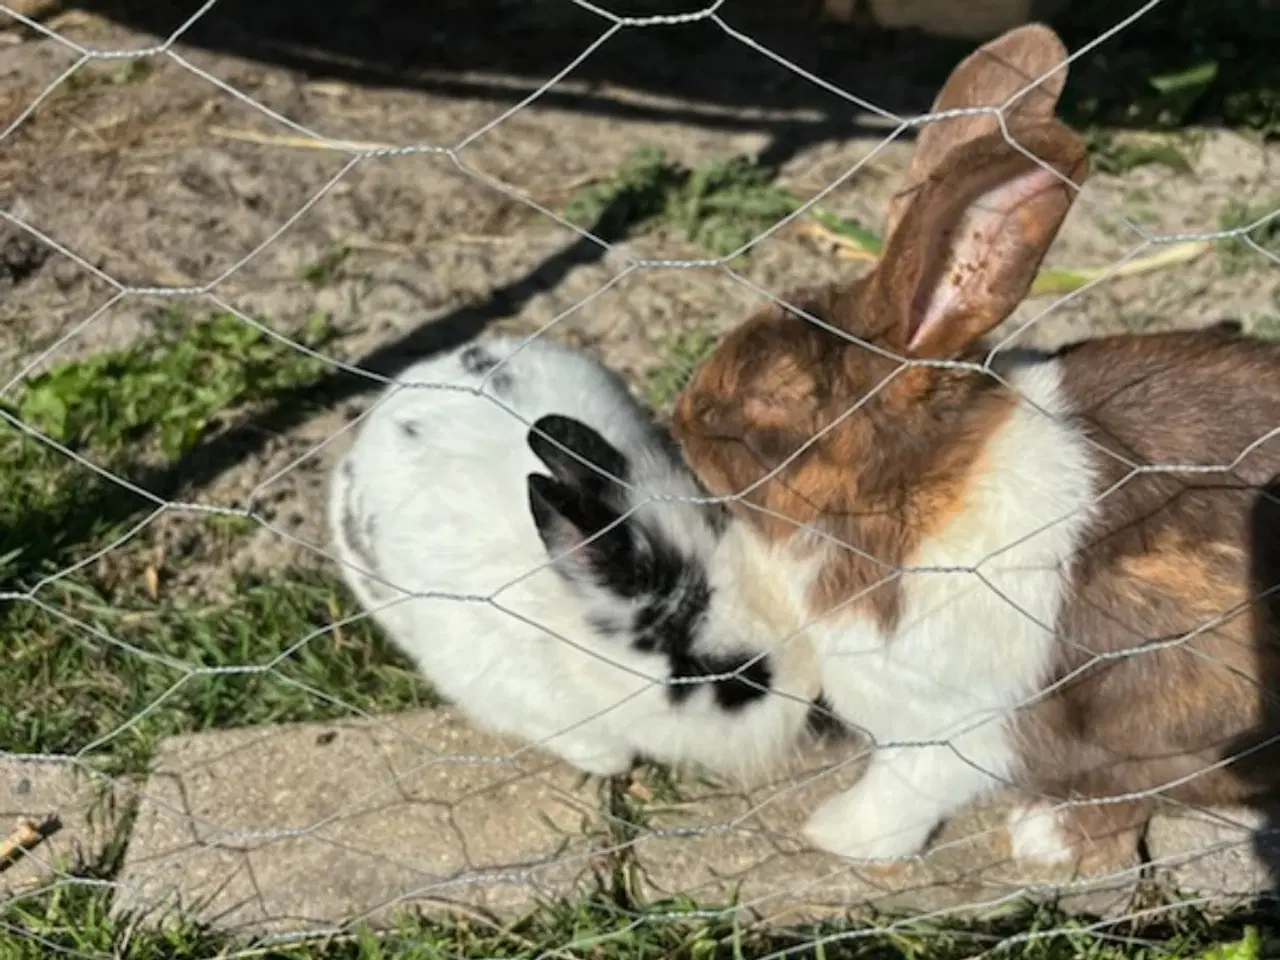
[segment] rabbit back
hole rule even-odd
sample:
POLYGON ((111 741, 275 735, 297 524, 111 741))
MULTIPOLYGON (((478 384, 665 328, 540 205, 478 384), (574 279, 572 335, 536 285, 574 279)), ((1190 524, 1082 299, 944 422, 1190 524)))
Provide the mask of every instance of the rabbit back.
POLYGON ((587 356, 542 340, 525 345, 517 337, 495 337, 418 363, 405 370, 368 413, 351 448, 335 469, 330 497, 330 523, 343 576, 363 605, 447 698, 465 701, 492 687, 514 703, 533 694, 523 686, 536 683, 541 700, 570 681, 563 661, 547 652, 557 636, 581 637, 584 629, 574 600, 550 566, 527 509, 526 476, 543 468, 524 441, 529 424, 546 413, 571 413, 596 421, 602 431, 633 446, 646 429, 644 415, 620 379, 587 356))

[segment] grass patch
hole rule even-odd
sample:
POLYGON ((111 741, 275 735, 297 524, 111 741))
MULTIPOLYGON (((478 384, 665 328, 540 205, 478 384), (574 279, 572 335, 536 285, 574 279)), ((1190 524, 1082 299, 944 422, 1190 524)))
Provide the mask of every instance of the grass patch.
MULTIPOLYGON (((156 450, 168 459, 176 458, 195 446, 232 408, 269 398, 279 391, 315 379, 328 370, 327 363, 274 338, 232 314, 220 314, 192 323, 176 313, 166 315, 157 333, 132 347, 61 364, 27 381, 15 405, 19 418, 59 442, 77 449, 90 448, 113 456, 124 452, 134 459, 156 450)), ((294 339, 312 350, 325 346, 332 333, 325 318, 317 315, 294 339)))
POLYGON ((1095 128, 1085 134, 1091 165, 1095 172, 1117 175, 1123 175, 1141 167, 1154 165, 1163 166, 1177 173, 1187 174, 1193 171, 1192 164, 1181 150, 1171 142, 1152 140, 1138 142, 1118 139, 1112 132, 1095 128))
MULTIPOLYGON (((87 757, 113 772, 142 771, 158 739, 172 734, 248 724, 335 718, 358 710, 385 711, 433 703, 432 694, 366 619, 313 637, 318 630, 355 612, 355 606, 337 582, 301 572, 230 583, 229 599, 174 596, 159 601, 142 584, 106 575, 97 563, 40 587, 33 598, 0 602, 7 693, 0 701, 0 744, 8 751, 70 754, 91 747, 87 757)), ((59 365, 28 381, 5 406, 6 411, 113 475, 128 477, 144 466, 171 463, 276 393, 325 376, 329 366, 229 314, 198 320, 169 315, 155 334, 131 347, 59 365)), ((119 537, 127 519, 155 505, 9 424, 0 424, 0 589, 22 593, 38 578, 64 569, 119 537), (130 501, 107 512, 83 509, 83 503, 114 503, 130 501)), ((205 520, 212 543, 227 544, 257 527, 252 518, 212 515, 205 520)), ((313 349, 324 346, 331 334, 323 319, 313 319, 294 339, 313 349)), ((136 549, 131 542, 115 546, 108 559, 119 565, 136 549)))
POLYGON ((0 744, 10 751, 72 754, 97 744, 85 757, 109 773, 143 772, 158 740, 173 734, 265 723, 334 719, 349 716, 353 709, 378 713, 436 704, 432 692, 366 617, 329 631, 325 628, 357 611, 347 592, 330 578, 287 571, 265 580, 240 580, 228 599, 216 603, 178 596, 156 602, 139 591, 111 595, 87 581, 53 584, 38 593, 39 602, 13 601, 4 606, 0 629, 5 637, 6 695, 0 699, 0 744))
POLYGON ((1220 223, 1223 230, 1246 228, 1258 222, 1257 227, 1243 235, 1219 241, 1218 253, 1224 270, 1228 275, 1237 275, 1253 267, 1274 266, 1273 262, 1242 237, 1247 236, 1260 248, 1280 257, 1280 213, 1280 195, 1267 204, 1254 205, 1238 200, 1230 202, 1221 214, 1220 223), (1270 219, 1262 220, 1270 215, 1270 219))
MULTIPOLYGON (((1280 18, 1268 14, 1269 4, 1250 0, 1182 0, 1158 4, 1075 66, 1063 98, 1064 117, 1072 124, 1176 129, 1182 126, 1220 124, 1257 131, 1267 136, 1280 135, 1280 62, 1273 53, 1280 41, 1280 18)), ((1094 40, 1141 7, 1146 0, 1075 0, 1051 21, 1072 51, 1094 40)))
MULTIPOLYGON (((661 149, 643 146, 628 156, 614 176, 581 189, 564 208, 566 219, 593 230, 609 242, 658 219, 681 229, 686 239, 716 257, 732 254, 799 208, 804 201, 773 183, 776 172, 749 157, 739 156, 691 169, 670 161, 661 149)), ((808 213, 836 232, 878 244, 873 233, 831 212, 810 208, 808 213)))
MULTIPOLYGON (((196 320, 169 313, 155 334, 130 347, 60 364, 27 381, 16 394, 0 402, 0 408, 115 477, 134 477, 143 468, 173 463, 196 446, 278 392, 314 382, 329 372, 327 364, 226 313, 196 320)), ((5 421, 0 426, 0 589, 14 589, 19 583, 64 567, 90 552, 122 528, 124 519, 154 508, 155 503, 5 421), (112 509, 85 510, 85 503, 105 504, 112 509)), ((321 349, 333 334, 323 317, 315 317, 293 338, 310 349, 321 349)))
POLYGON ((550 905, 517 922, 500 927, 479 918, 456 922, 434 922, 405 911, 388 930, 353 929, 349 934, 310 942, 236 941, 192 924, 176 924, 162 931, 133 926, 127 918, 110 918, 105 892, 85 887, 65 887, 0 908, 0 960, 38 960, 63 955, 145 960, 249 955, 277 960, 442 960, 458 958, 565 958, 569 960, 733 960, 766 956, 802 960, 953 960, 977 956, 1021 960, 1260 960, 1270 945, 1264 927, 1232 921, 1216 924, 1189 910, 1176 910, 1157 928, 1118 923, 1101 934, 1049 909, 1016 911, 1004 919, 984 924, 883 922, 862 926, 828 924, 781 934, 742 928, 727 910, 708 917, 709 910, 682 899, 638 909, 627 908, 603 893, 576 904, 550 905))

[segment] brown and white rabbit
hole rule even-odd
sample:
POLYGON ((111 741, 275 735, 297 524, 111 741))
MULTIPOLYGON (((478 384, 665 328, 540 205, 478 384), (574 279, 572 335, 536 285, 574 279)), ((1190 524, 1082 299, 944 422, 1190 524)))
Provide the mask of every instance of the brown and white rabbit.
POLYGON ((790 556, 782 569, 814 618, 825 694, 842 718, 872 735, 877 747, 862 779, 815 810, 804 832, 821 849, 858 859, 893 859, 918 853, 941 821, 1004 784, 1019 787, 1028 797, 1008 821, 1013 852, 1020 859, 1063 861, 1135 841, 1159 798, 1195 805, 1259 802, 1280 783, 1280 763, 1270 742, 1280 723, 1272 687, 1280 682, 1280 502, 1272 498, 1280 460, 1280 347, 1217 331, 1115 337, 1077 344, 1049 357, 992 360, 994 372, 954 362, 984 359, 977 342, 1021 302, 1087 174, 1086 146, 1052 114, 1066 76, 1066 51, 1052 30, 1034 23, 994 40, 956 66, 934 107, 1002 106, 1039 77, 1049 77, 1003 112, 1011 146, 993 113, 944 118, 922 129, 906 189, 893 203, 883 256, 872 272, 843 287, 801 291, 784 298, 820 323, 773 305, 729 332, 678 399, 672 426, 692 467, 716 496, 738 496, 732 509, 790 556))

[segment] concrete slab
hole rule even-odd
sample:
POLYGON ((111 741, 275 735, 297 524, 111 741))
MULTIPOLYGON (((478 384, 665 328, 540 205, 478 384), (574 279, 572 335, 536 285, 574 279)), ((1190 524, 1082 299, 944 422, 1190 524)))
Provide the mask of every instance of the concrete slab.
POLYGON ((1154 820, 1148 832, 1147 843, 1155 874, 1162 885, 1183 896, 1227 901, 1252 897, 1261 891, 1273 890, 1280 875, 1280 821, 1275 813, 1229 809, 1207 810, 1177 810, 1168 811, 1154 820))
POLYGON ((152 776, 143 789, 114 909, 142 913, 154 921, 179 909, 225 930, 254 933, 338 929, 354 920, 388 923, 399 906, 510 918, 548 899, 573 898, 611 867, 619 849, 630 865, 631 893, 645 903, 683 896, 708 906, 735 905, 749 921, 786 926, 875 912, 969 916, 1004 912, 1030 900, 1054 901, 1071 912, 1121 916, 1152 881, 1191 896, 1226 899, 1268 888, 1265 848, 1255 843, 1258 817, 1170 812, 1152 824, 1147 846, 1155 865, 1141 863, 1137 851, 1082 873, 1071 867, 1036 869, 1012 862, 1004 822, 1011 797, 1002 796, 949 822, 920 860, 892 870, 873 870, 809 849, 798 832, 806 816, 824 797, 852 783, 860 773, 857 742, 834 741, 805 752, 789 773, 748 791, 711 785, 686 776, 675 785, 676 796, 638 784, 627 824, 609 823, 599 786, 543 754, 475 730, 454 712, 442 709, 369 721, 260 728, 175 738, 162 745, 152 776))
POLYGON ((23 851, 15 851, 0 867, 0 903, 44 886, 98 861, 115 836, 122 807, 130 786, 95 775, 68 762, 30 761, 16 757, 0 759, 0 844, 25 820, 40 826, 43 839, 23 851))
POLYGON ((474 730, 453 712, 439 709, 368 721, 235 730, 174 738, 164 743, 139 801, 139 811, 121 875, 114 910, 141 914, 152 923, 180 911, 228 931, 273 932, 334 929, 359 918, 375 925, 392 921, 397 906, 507 916, 531 909, 539 898, 569 897, 591 877, 601 842, 598 791, 575 772, 530 749, 512 758, 519 745, 474 730))

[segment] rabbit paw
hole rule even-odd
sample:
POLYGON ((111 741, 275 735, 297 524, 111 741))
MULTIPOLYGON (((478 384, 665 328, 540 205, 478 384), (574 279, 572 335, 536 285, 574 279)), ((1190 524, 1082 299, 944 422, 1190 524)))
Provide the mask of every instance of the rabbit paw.
POLYGON ((819 849, 853 860, 866 861, 895 860, 915 855, 922 851, 937 822, 934 818, 919 819, 903 816, 904 810, 884 797, 871 796, 856 788, 827 800, 811 816, 803 829, 804 836, 819 849))
POLYGON ((589 743, 557 743, 553 745, 554 752, 564 761, 582 772, 602 778, 610 778, 628 773, 633 767, 634 755, 631 750, 610 745, 606 746, 596 742, 589 743))
POLYGON ((1058 864, 1070 862, 1075 857, 1072 845, 1063 828, 1060 811, 1048 803, 1025 803, 1014 807, 1009 813, 1007 823, 1012 855, 1015 860, 1031 863, 1058 864))

